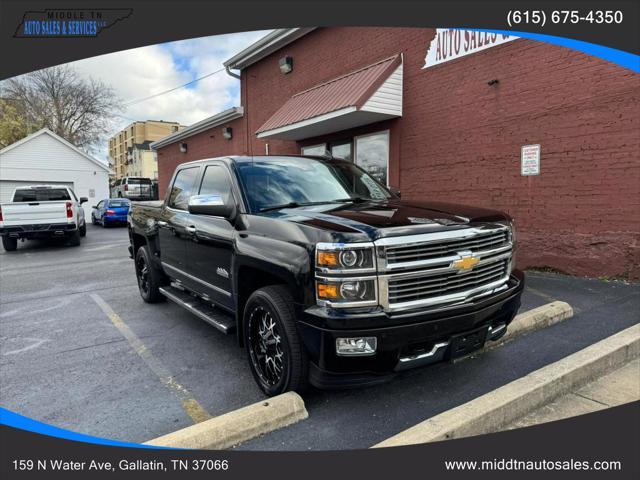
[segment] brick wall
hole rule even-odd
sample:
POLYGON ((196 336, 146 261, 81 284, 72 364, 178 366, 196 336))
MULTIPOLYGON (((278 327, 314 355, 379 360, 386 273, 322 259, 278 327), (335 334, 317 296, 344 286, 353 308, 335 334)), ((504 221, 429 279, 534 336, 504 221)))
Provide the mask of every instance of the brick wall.
POLYGON ((158 150, 158 184, 160 198, 164 198, 167 188, 175 169, 179 164, 191 161, 235 154, 246 154, 246 128, 241 118, 209 129, 187 138, 168 145, 158 150), (232 127, 232 140, 225 139, 222 135, 223 127, 232 127), (187 153, 180 152, 180 143, 187 143, 187 153))
MULTIPOLYGON (((520 247, 518 253, 518 266, 551 267, 571 274, 640 278, 640 76, 630 71, 582 53, 524 39, 511 42, 428 69, 421 69, 434 30, 402 28, 329 28, 314 31, 242 72, 241 96, 246 116, 240 121, 248 126, 248 142, 223 153, 265 154, 265 141, 256 138, 254 133, 292 94, 402 51, 404 59, 403 118, 300 143, 268 140, 270 153, 298 153, 300 146, 352 134, 387 129, 391 130, 390 183, 400 187, 404 198, 451 201, 507 210, 517 221, 520 247), (541 143, 541 176, 520 177, 520 146, 541 143), (280 75, 277 60, 286 54, 294 58, 293 73, 280 75), (500 81, 492 87, 486 84, 492 78, 500 81)), ((216 155, 217 147, 204 138, 203 145, 183 158, 216 155)))

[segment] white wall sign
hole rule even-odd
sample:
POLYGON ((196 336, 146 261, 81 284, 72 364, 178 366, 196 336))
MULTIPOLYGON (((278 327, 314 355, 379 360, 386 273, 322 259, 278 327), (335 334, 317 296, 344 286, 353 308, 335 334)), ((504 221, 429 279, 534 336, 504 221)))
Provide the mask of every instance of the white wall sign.
POLYGON ((541 148, 539 144, 535 145, 527 145, 521 147, 521 176, 540 175, 540 156, 541 148))
POLYGON ((431 67, 508 42, 520 38, 515 36, 484 32, 454 29, 447 29, 437 28, 435 36, 430 45, 426 55, 424 68, 431 67))

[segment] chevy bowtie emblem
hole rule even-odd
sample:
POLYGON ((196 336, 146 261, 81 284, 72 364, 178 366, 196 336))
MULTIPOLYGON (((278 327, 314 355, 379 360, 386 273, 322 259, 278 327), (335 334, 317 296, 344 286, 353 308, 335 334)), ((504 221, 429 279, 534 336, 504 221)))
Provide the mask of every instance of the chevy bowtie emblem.
POLYGON ((464 255, 459 260, 455 260, 452 264, 452 267, 458 270, 462 271, 466 271, 470 270, 479 263, 480 259, 471 255, 464 255))

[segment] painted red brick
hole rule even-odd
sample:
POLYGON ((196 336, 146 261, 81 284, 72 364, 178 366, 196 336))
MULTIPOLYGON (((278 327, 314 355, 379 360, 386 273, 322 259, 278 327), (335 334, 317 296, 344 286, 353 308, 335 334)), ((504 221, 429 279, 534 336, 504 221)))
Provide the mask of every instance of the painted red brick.
POLYGON ((562 47, 521 39, 427 69, 422 69, 427 47, 435 32, 430 28, 320 28, 243 71, 241 85, 245 117, 232 123, 235 137, 230 141, 223 140, 218 129, 188 139, 189 152, 181 155, 177 143, 159 151, 160 188, 163 192, 176 164, 184 161, 228 154, 264 154, 267 141, 270 153, 298 153, 301 146, 389 128, 391 134, 390 183, 401 188, 404 198, 450 201, 506 210, 516 219, 519 239, 518 266, 550 267, 573 274, 640 279, 640 75, 602 60, 562 47), (255 138, 255 131, 294 93, 397 53, 404 53, 404 101, 402 118, 298 143, 255 138), (520 146, 540 143, 542 151, 540 177, 520 176, 520 146), (294 71, 287 75, 280 74, 277 60, 286 54, 294 58, 294 71), (492 79, 499 79, 497 86, 486 85, 492 79))

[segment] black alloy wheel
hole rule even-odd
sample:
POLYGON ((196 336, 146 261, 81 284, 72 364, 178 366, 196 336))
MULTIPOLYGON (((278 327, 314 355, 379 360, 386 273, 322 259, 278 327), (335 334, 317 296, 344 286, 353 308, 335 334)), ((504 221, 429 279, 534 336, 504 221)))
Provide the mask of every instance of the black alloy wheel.
POLYGON ((308 381, 308 365, 307 354, 297 332, 295 314, 293 309, 294 301, 288 289, 283 285, 272 285, 256 290, 250 297, 245 306, 243 320, 243 336, 252 373, 259 386, 267 395, 272 396, 292 390, 301 392, 305 389, 308 381))
POLYGON ((150 290, 149 277, 149 266, 144 255, 139 255, 136 261, 136 269, 138 284, 141 293, 143 297, 148 295, 150 290))
POLYGON ((285 370, 287 359, 283 350, 283 340, 279 329, 271 313, 263 307, 258 305, 252 309, 249 315, 249 338, 251 343, 250 355, 255 370, 263 383, 270 386, 276 386, 282 379, 285 370))
POLYGON ((160 292, 159 288, 163 283, 163 275, 157 268, 152 265, 150 255, 147 246, 143 246, 137 250, 135 258, 135 270, 140 294, 144 301, 148 303, 155 303, 164 300, 164 296, 160 292))

